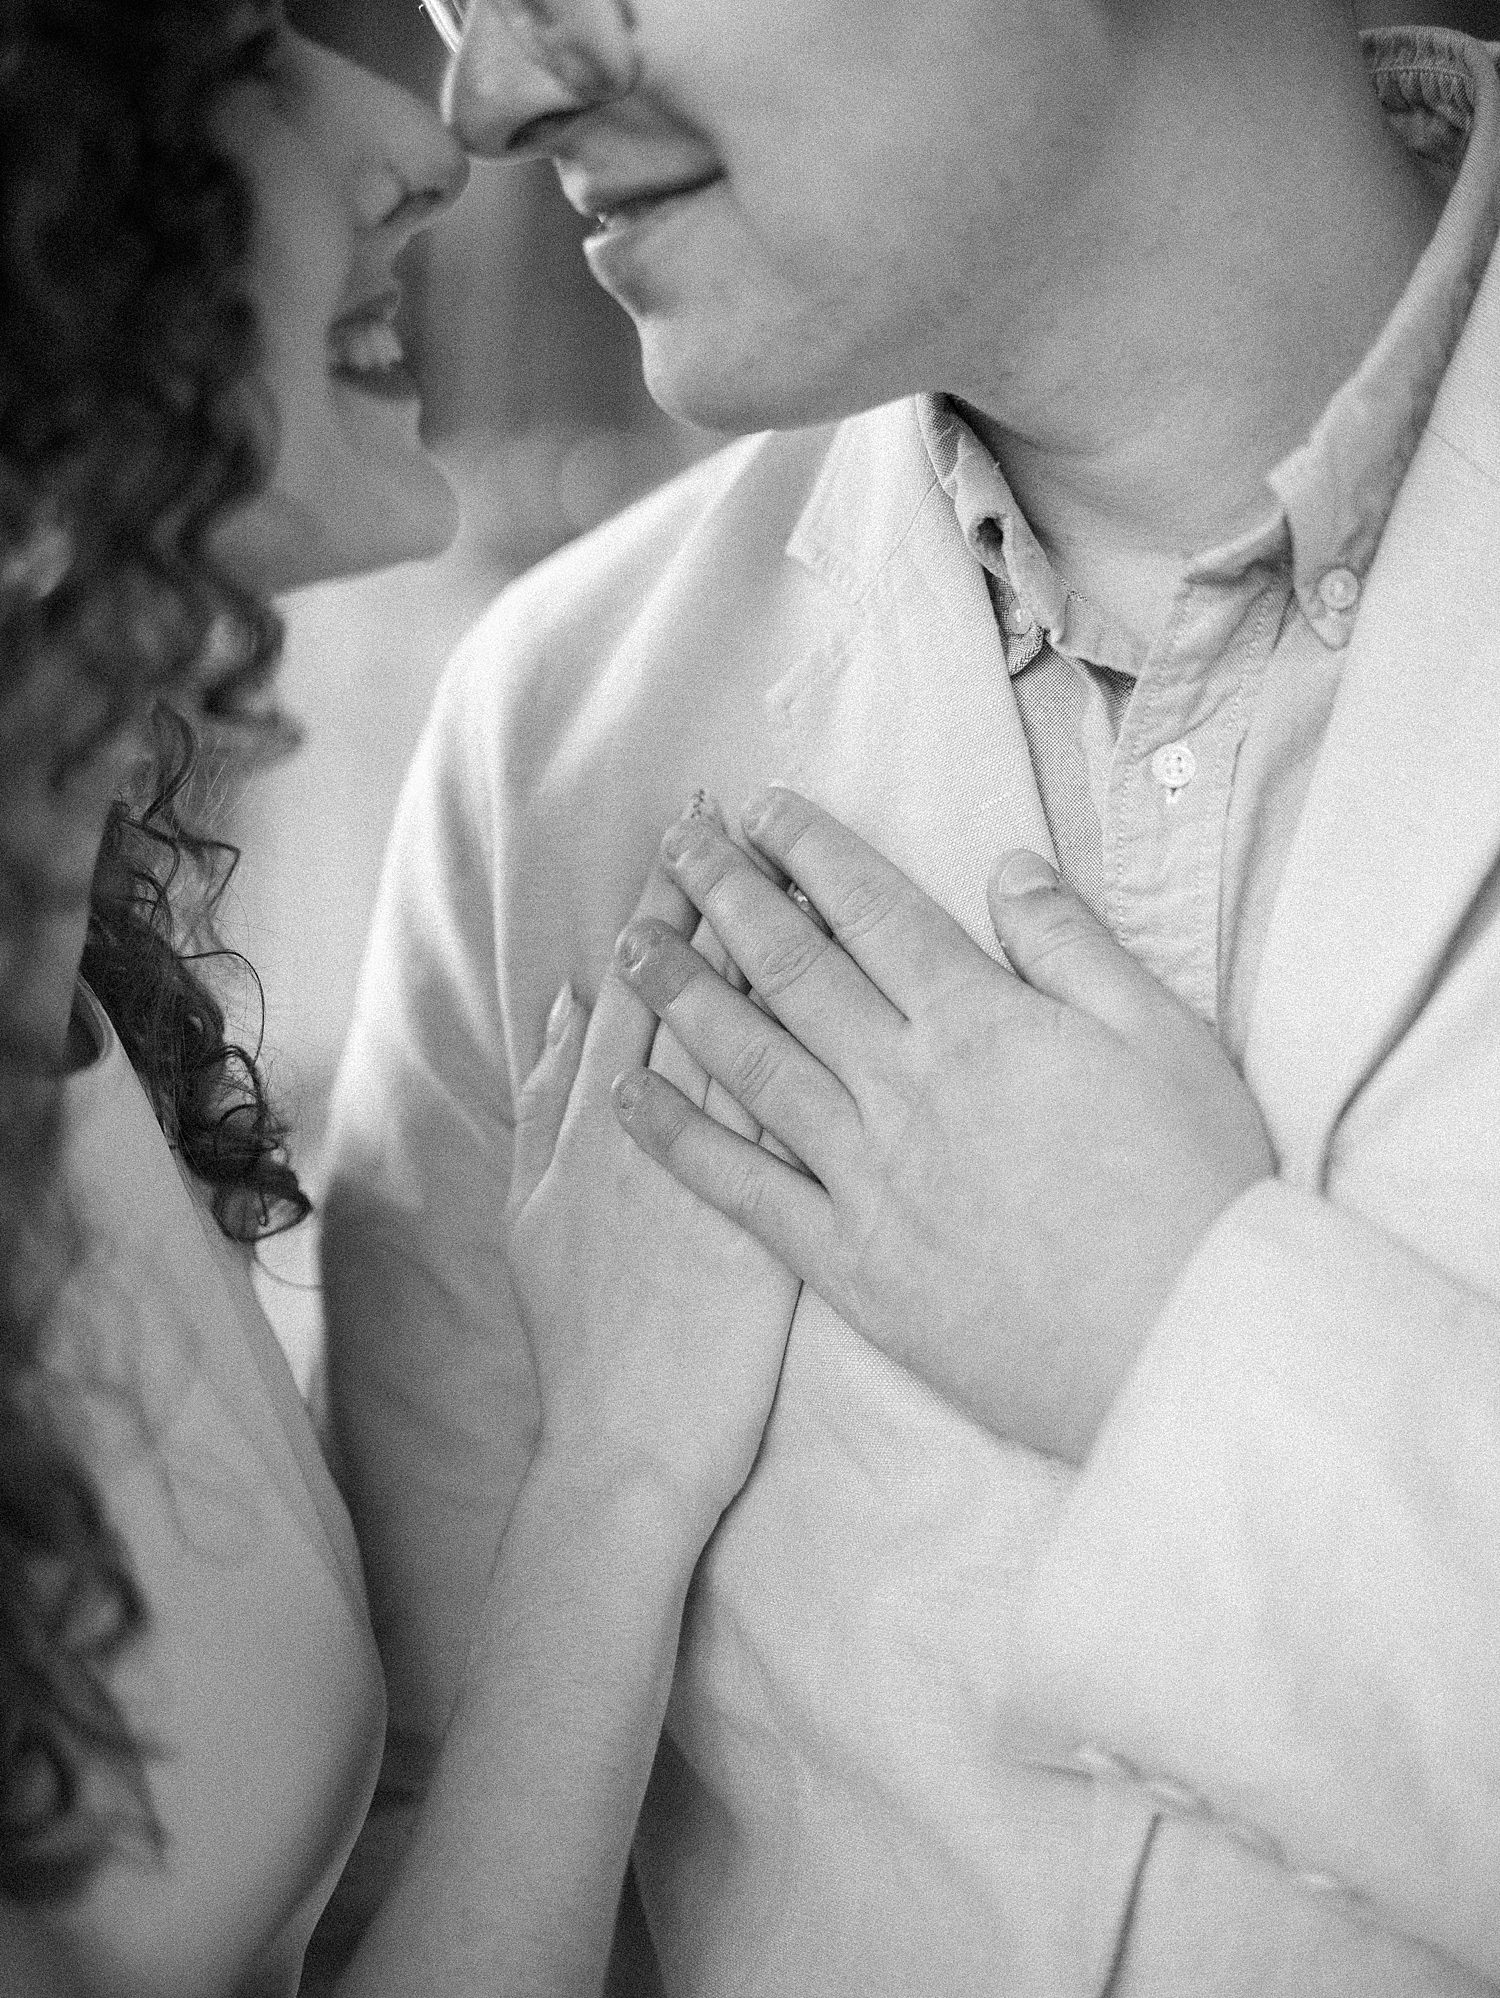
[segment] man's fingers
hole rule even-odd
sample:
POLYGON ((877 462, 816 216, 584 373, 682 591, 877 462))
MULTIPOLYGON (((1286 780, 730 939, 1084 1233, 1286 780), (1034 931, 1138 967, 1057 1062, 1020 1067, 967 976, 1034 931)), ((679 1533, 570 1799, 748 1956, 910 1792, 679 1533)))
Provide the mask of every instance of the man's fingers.
POLYGON ((663 841, 664 863, 705 916, 753 988, 798 1039, 833 1073, 849 1081, 875 1044, 902 1025, 901 1014, 802 908, 732 841, 715 815, 681 819, 663 841))
POLYGON ((648 1071, 629 1070, 616 1079, 613 1092, 616 1116, 634 1142, 690 1191, 752 1235, 800 1279, 816 1284, 822 1274, 835 1227, 830 1199, 821 1186, 760 1146, 730 1131, 699 1110, 663 1078, 648 1071))
POLYGON ((1126 1039, 1133 1039, 1166 1006, 1176 1011, 1176 1003, 1103 927, 1042 857, 1023 848, 1001 857, 988 881, 988 902, 996 933, 1015 972, 1032 989, 1088 1013, 1126 1039))
POLYGON ((587 1009, 575 998, 570 984, 565 984, 557 995, 549 1015, 542 1054, 520 1089, 515 1108, 514 1149, 509 1200, 512 1211, 522 1208, 550 1166, 581 1059, 589 1017, 587 1009))
POLYGON ((937 995, 984 956, 960 925, 903 873, 839 821, 799 794, 774 785, 749 803, 742 820, 751 842, 806 893, 841 945, 879 989, 908 1018, 913 1018, 937 995))
POLYGON ((621 934, 615 960, 616 970, 639 992, 697 1064, 739 1104, 754 1123, 775 1135, 818 1173, 838 1154, 840 1138, 846 1140, 856 1115, 853 1097, 817 1058, 774 1019, 726 982, 670 926, 658 921, 632 921, 621 934))

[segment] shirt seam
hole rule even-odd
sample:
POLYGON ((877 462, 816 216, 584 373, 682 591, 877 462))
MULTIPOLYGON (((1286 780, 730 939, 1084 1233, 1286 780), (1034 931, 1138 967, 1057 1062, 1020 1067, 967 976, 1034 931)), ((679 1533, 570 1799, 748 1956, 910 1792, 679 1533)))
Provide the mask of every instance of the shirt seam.
POLYGON ((1477 474, 1492 488, 1500 489, 1500 474, 1473 455, 1435 423, 1429 423, 1428 434, 1477 474))

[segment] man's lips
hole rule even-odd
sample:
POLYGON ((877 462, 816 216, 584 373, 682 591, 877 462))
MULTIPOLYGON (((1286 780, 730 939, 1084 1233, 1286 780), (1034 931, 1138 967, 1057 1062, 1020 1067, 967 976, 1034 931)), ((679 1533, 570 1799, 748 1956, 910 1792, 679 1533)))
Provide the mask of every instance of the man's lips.
POLYGON ((607 234, 633 223, 668 203, 687 198, 716 184, 724 177, 716 170, 690 179, 648 186, 595 183, 566 188, 567 198, 578 212, 596 220, 602 233, 607 234))

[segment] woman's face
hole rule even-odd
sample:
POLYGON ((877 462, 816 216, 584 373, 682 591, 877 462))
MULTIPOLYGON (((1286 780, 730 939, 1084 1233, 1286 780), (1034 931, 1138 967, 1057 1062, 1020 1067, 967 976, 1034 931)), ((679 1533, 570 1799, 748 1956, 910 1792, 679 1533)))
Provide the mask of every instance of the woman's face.
POLYGON ((433 555, 447 545, 456 527, 456 505, 445 477, 419 440, 419 395, 392 324, 398 294, 391 266, 405 243, 455 198, 468 175, 464 158, 433 112, 410 95, 284 27, 266 76, 234 87, 220 117, 221 141, 248 177, 257 212, 248 285, 260 319, 262 367, 276 417, 274 468, 268 488, 220 528, 215 549, 241 581, 270 595, 309 583, 433 555))

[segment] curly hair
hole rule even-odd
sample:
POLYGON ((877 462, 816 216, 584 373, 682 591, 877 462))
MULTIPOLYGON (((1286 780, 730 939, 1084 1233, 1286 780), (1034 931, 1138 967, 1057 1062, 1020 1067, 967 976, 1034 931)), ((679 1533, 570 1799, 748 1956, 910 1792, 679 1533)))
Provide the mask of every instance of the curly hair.
MULTIPOLYGON (((308 1211, 252 1055, 227 1041, 224 1014, 201 972, 213 904, 235 855, 189 829, 181 811, 194 756, 193 720, 256 729, 251 701, 279 651, 280 629, 267 607, 234 586, 208 555, 211 528, 264 482, 273 424, 256 377, 256 326, 242 283, 251 225, 249 192, 214 140, 213 118, 225 89, 264 66, 279 28, 269 0, 0 0, 0 768, 61 784, 128 724, 152 715, 159 755, 136 795, 113 804, 92 887, 82 971, 109 1015, 172 1145, 210 1188, 221 1228, 242 1240, 294 1223, 308 1211)), ((77 1892, 126 1830, 159 1842, 142 1753, 110 1691, 113 1661, 143 1628, 149 1611, 90 1476, 50 1411, 43 1357, 47 1320, 82 1244, 61 1187, 62 1075, 23 1003, 29 955, 58 902, 58 886, 0 798, 0 1894, 38 1900, 77 1892)))

